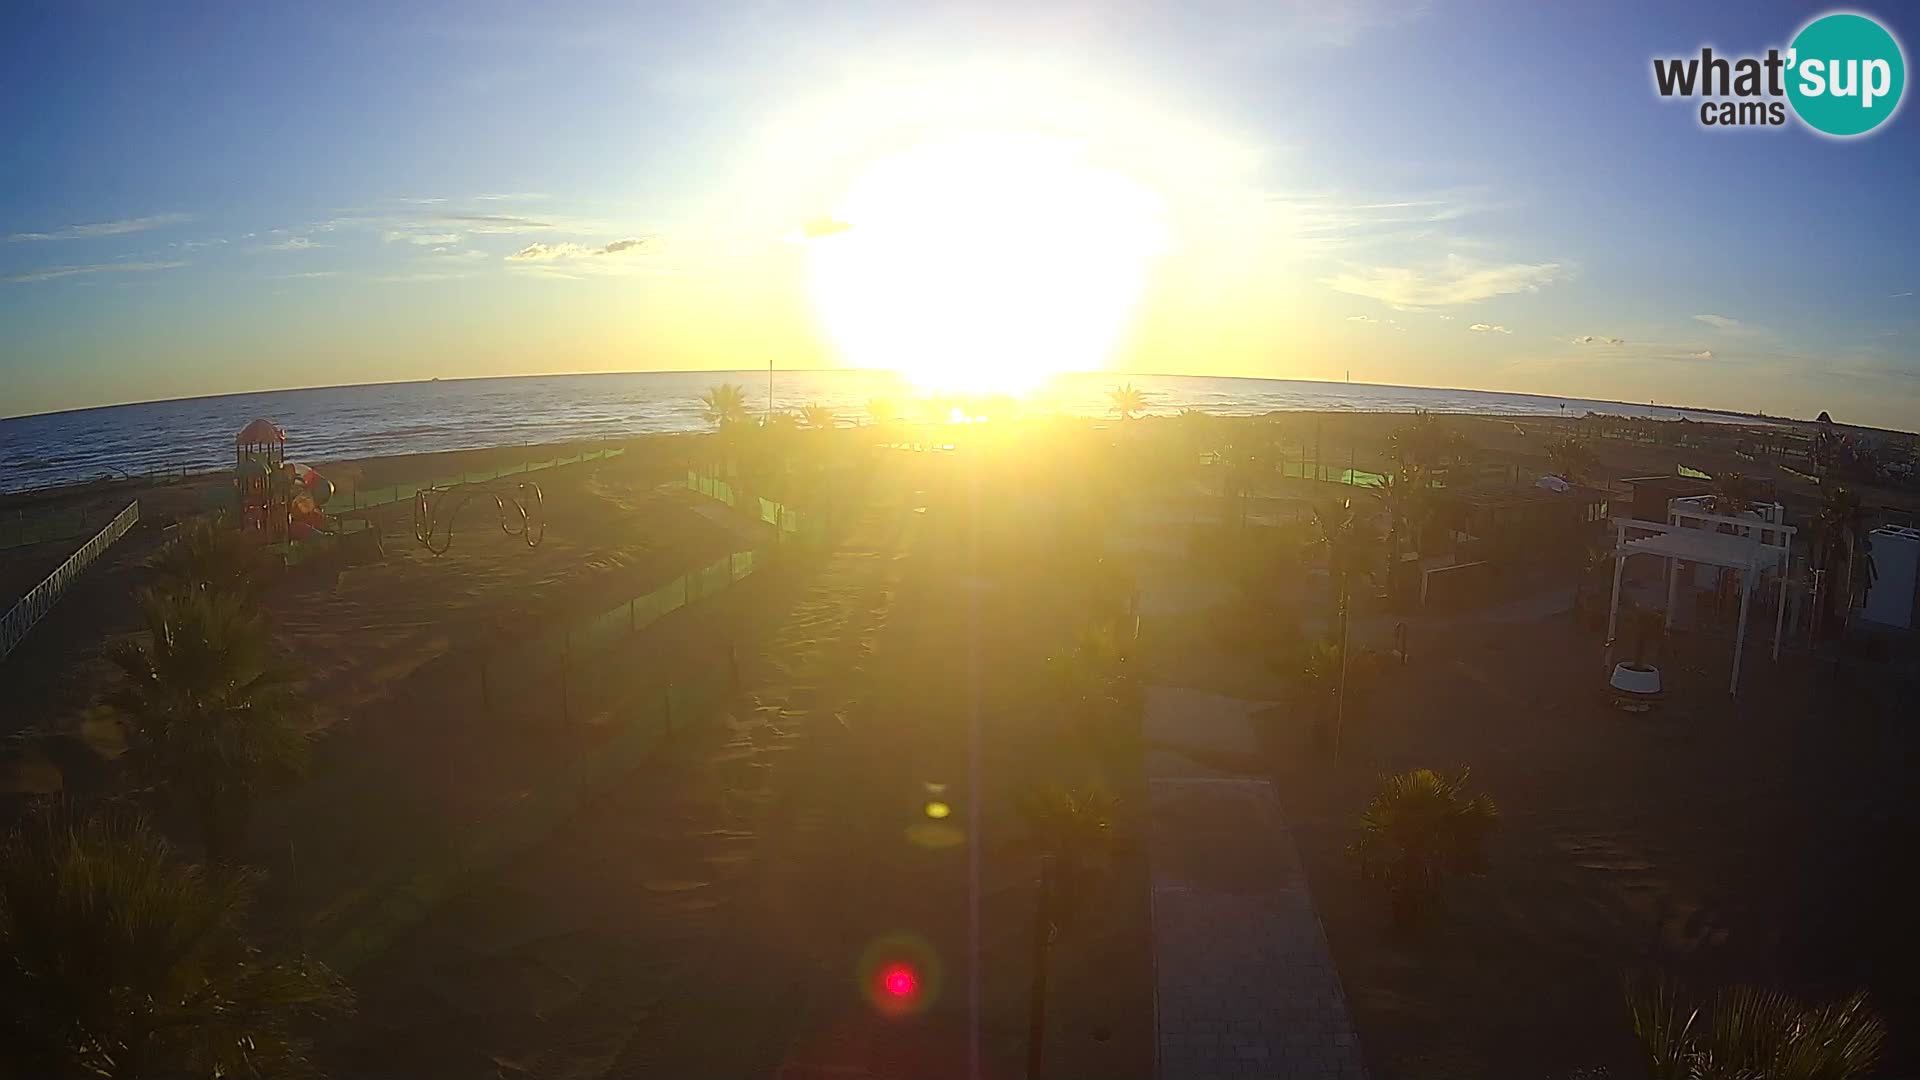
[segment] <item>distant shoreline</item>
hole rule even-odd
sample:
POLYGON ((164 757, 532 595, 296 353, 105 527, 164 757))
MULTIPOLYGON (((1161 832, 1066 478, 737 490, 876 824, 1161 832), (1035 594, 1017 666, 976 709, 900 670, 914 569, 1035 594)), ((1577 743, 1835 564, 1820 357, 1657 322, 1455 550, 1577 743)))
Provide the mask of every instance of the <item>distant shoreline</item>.
MULTIPOLYGON (((18 421, 143 406, 322 391, 515 380, 610 377, 645 375, 670 376, 703 375, 748 379, 767 375, 766 369, 659 369, 649 370, 591 371, 479 375, 279 387, 115 402, 28 413, 0 416, 0 425, 18 421)), ((1348 387, 1521 397, 1567 397, 1553 392, 1412 384, 1357 382, 1279 376, 1190 374, 1150 371, 1081 371, 1060 373, 1059 379, 1125 379, 1134 378, 1212 379, 1334 387, 1348 387)), ((1814 423, 1813 419, 1721 408, 1597 398, 1569 398, 1634 409, 1651 408, 1780 423, 1814 423)), ((778 368, 775 375, 801 376, 859 371, 885 373, 893 369, 833 368, 778 368)), ((1898 430, 1841 424, 1859 429, 1909 434, 1898 430)), ((1514 415, 1554 415, 1543 413, 1514 415)))
MULTIPOLYGON (((307 462, 370 459, 402 454, 581 441, 606 441, 660 433, 694 433, 708 429, 699 397, 718 381, 743 384, 749 415, 821 405, 844 422, 861 420, 874 399, 891 399, 915 413, 929 397, 963 403, 997 395, 923 393, 894 373, 852 369, 776 371, 770 399, 763 372, 723 371, 496 377, 221 395, 40 414, 0 422, 0 490, 17 492, 94 481, 106 474, 127 476, 206 471, 232 463, 234 434, 262 415, 286 431, 288 460, 307 462)), ((1095 420, 1112 415, 1112 388, 1128 382, 1143 392, 1146 416, 1196 409, 1219 416, 1402 414, 1424 410, 1441 415, 1570 418, 1596 414, 1648 420, 1803 428, 1806 421, 1728 410, 1703 410, 1512 393, 1310 380, 1079 372, 1049 380, 1010 408, 1031 415, 1075 416, 1095 420)))

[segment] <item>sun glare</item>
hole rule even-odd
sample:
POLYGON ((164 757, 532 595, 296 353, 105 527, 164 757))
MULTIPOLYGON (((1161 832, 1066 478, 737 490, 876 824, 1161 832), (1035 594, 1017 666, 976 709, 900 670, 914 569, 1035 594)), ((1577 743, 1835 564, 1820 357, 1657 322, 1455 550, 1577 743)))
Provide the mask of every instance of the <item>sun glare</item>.
POLYGON ((852 366, 894 369, 929 391, 1018 393, 1034 388, 1059 371, 1097 369, 1109 359, 1128 326, 1142 291, 1148 260, 1161 242, 1160 201, 1150 187, 1086 160, 1062 139, 984 134, 927 143, 874 164, 858 177, 831 212, 833 225, 810 243, 810 274, 815 310, 844 362, 852 366))

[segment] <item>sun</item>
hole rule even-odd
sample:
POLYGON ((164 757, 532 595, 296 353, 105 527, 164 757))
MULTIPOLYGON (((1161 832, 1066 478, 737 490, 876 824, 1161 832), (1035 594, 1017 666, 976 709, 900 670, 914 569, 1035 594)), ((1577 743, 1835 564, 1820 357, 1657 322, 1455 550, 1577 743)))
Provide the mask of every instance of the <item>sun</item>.
POLYGON ((826 220, 810 228, 810 280, 815 311, 842 360, 851 366, 897 370, 924 389, 973 393, 1026 391, 1061 371, 1097 369, 1107 362, 1130 324, 1161 234, 1159 200, 1150 188, 1088 160, 1064 139, 992 133, 931 141, 872 164, 852 183, 826 220))

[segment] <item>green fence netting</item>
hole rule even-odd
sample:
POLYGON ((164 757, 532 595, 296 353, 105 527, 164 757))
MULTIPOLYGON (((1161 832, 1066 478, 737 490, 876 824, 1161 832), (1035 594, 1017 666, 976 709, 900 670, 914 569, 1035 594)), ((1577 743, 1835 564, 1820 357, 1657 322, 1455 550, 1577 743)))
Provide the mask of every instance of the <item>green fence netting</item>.
POLYGON ((330 512, 367 509, 411 499, 418 490, 431 487, 449 487, 463 483, 478 483, 523 475, 578 463, 610 459, 625 454, 624 448, 606 448, 574 455, 530 460, 495 468, 448 473, 419 480, 374 488, 349 490, 341 493, 340 500, 329 506, 330 512))
MULTIPOLYGON (((440 857, 398 869, 364 892, 364 898, 310 928, 319 941, 321 955, 337 970, 345 974, 377 955, 453 895, 471 875, 492 868, 553 832, 590 800, 636 769, 663 734, 708 718, 730 690, 728 673, 719 668, 685 672, 661 685, 633 689, 616 714, 617 727, 610 740, 534 779, 512 809, 475 828, 463 829, 440 857)), ((532 694, 553 699, 555 676, 564 690, 568 663, 585 663, 621 639, 700 598, 712 597, 751 575, 761 564, 761 555, 752 550, 735 552, 630 599, 509 646, 490 642, 478 657, 491 704, 532 694)))

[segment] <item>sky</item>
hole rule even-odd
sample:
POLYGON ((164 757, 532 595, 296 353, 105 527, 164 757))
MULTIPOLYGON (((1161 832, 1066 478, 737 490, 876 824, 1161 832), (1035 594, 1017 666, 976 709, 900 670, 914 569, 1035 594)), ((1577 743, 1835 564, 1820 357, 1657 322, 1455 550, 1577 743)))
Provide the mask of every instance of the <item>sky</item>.
MULTIPOLYGON (((1651 58, 1781 48, 1823 5, 1214 1, 1158 4, 1100 3, 8 4, 0 22, 0 416, 268 388, 549 372, 873 366, 1006 377, 1044 367, 1317 379, 1516 391, 1811 416, 1920 429, 1920 113, 1907 106, 1868 138, 1832 141, 1801 126, 1710 130, 1691 103, 1656 96, 1651 58)), ((1914 47, 1920 14, 1886 3, 1862 8, 1914 47)))

